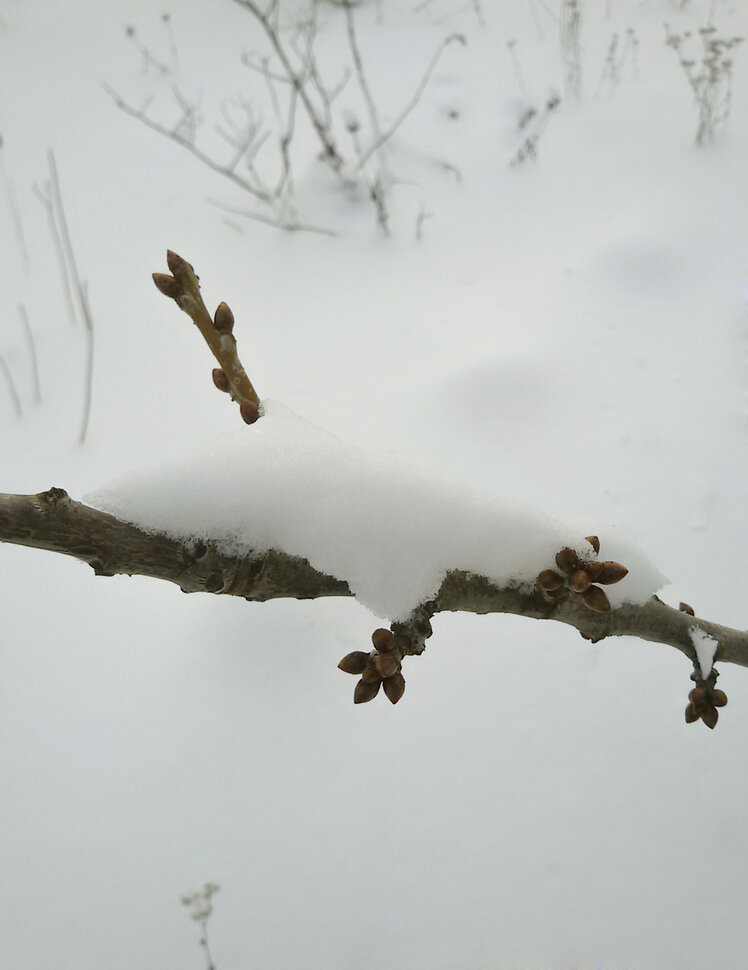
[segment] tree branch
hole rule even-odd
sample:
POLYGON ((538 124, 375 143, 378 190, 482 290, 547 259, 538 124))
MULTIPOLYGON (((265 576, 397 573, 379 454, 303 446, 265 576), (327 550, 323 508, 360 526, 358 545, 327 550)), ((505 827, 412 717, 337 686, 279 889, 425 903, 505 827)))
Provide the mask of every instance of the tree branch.
MULTIPOLYGON (((55 488, 36 495, 0 494, 0 541, 57 552, 87 562, 98 575, 143 575, 175 583, 185 592, 205 592, 236 596, 259 602, 280 598, 305 599, 353 595, 346 582, 318 572, 307 560, 275 550, 254 553, 244 557, 225 554, 215 544, 184 541, 149 532, 71 499, 63 489, 55 488)), ((703 631, 719 643, 714 660, 748 667, 748 632, 731 629, 669 607, 655 597, 643 605, 627 604, 602 614, 588 609, 579 597, 568 591, 551 598, 539 587, 497 586, 485 577, 455 569, 446 575, 437 596, 428 605, 428 615, 440 612, 511 613, 536 619, 551 619, 573 626, 589 639, 626 635, 674 646, 696 664, 696 654, 691 634, 694 629, 703 631)))

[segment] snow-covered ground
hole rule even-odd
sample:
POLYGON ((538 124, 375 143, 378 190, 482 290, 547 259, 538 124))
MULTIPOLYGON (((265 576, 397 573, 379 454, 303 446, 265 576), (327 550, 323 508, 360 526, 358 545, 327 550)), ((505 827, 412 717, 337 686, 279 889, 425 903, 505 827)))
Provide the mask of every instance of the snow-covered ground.
MULTIPOLYGON (((383 237, 364 191, 345 190, 315 158, 313 134, 298 122, 296 190, 300 218, 337 234, 283 233, 213 205, 249 207, 242 192, 116 107, 101 83, 165 120, 171 85, 201 102, 207 148, 220 101, 243 92, 271 116, 263 80, 238 62, 241 50, 268 51, 256 25, 238 3, 180 0, 165 11, 144 0, 127 4, 0 0, 0 259, 3 301, 0 351, 16 381, 24 414, 18 418, 0 372, 1 491, 29 493, 60 485, 76 498, 147 467, 176 468, 182 454, 203 450, 212 470, 216 435, 253 432, 209 380, 212 360, 191 323, 151 285, 169 246, 196 264, 207 302, 231 304, 241 354, 258 391, 354 446, 384 455, 382 468, 416 467, 450 497, 475 491, 602 537, 629 536, 672 583, 660 595, 728 625, 745 628, 746 329, 748 42, 734 50, 732 116, 711 144, 696 147, 693 97, 663 24, 679 34, 712 23, 721 37, 748 36, 748 10, 740 0, 609 0, 581 5, 581 99, 566 96, 556 0, 368 1, 356 9, 359 44, 383 126, 396 119, 444 36, 459 31, 468 41, 446 47, 420 102, 389 144, 391 235, 383 237), (55 153, 71 236, 95 320, 94 398, 86 444, 77 445, 86 362, 83 328, 69 321, 45 213, 31 188, 46 183, 48 148, 55 153), (562 96, 538 142, 536 159, 509 165, 524 139, 518 122, 531 107, 541 114, 554 92, 562 96), (36 404, 19 304, 26 306, 38 354, 42 400, 36 404), (171 72, 145 71, 127 26, 171 72), (616 32, 621 75, 612 86, 605 58, 616 32), (25 268, 14 204, 30 258, 25 268)), ((80 562, 1 545, 3 623, 0 734, 2 885, 0 970, 200 969, 205 962, 179 894, 208 880, 221 884, 209 928, 215 970, 702 970, 742 970, 748 960, 748 852, 742 828, 747 792, 748 674, 722 664, 720 684, 731 698, 715 731, 683 722, 691 668, 672 648, 623 639, 590 645, 567 627, 510 617, 438 616, 424 657, 406 660, 407 693, 399 704, 351 705, 352 680, 335 669, 342 654, 364 648, 382 619, 353 600, 257 604, 197 595, 141 578, 96 579, 80 562)), ((320 3, 320 56, 332 84, 348 55, 342 10, 320 3)), ((338 118, 367 115, 352 77, 333 105, 338 118)), ((415 529, 403 560, 420 562, 415 529)))

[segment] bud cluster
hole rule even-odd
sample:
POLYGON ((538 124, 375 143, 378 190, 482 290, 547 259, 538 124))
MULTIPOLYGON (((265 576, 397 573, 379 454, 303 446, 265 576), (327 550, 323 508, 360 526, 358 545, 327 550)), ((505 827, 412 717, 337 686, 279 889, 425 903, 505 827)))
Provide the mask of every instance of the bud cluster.
POLYGON ((368 702, 376 697, 381 687, 392 704, 396 704, 403 695, 405 688, 405 681, 401 672, 403 654, 399 646, 397 636, 390 630, 382 628, 373 631, 372 640, 374 648, 371 652, 355 651, 345 656, 338 664, 339 669, 347 673, 360 676, 354 691, 354 703, 358 704, 368 702))
MULTIPOLYGON (((555 556, 556 569, 544 569, 537 577, 537 583, 549 596, 556 596, 567 590, 579 595, 585 606, 594 612, 606 613, 611 610, 610 602, 602 586, 617 583, 627 575, 628 569, 617 562, 581 558, 575 550, 565 546, 555 556)), ((600 544, 598 536, 589 536, 585 538, 591 546, 596 556, 599 552, 600 544)))
POLYGON ((715 687, 716 680, 719 675, 715 668, 712 668, 707 678, 703 678, 697 670, 690 676, 696 685, 689 693, 689 703, 685 710, 685 717, 686 723, 692 723, 700 719, 712 730, 716 725, 718 720, 718 708, 723 707, 727 704, 727 696, 723 691, 715 687))

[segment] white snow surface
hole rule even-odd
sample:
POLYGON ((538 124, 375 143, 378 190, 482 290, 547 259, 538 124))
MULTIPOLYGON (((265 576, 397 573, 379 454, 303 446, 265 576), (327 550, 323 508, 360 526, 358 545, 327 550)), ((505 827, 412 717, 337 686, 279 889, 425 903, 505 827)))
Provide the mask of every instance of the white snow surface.
MULTIPOLYGON (((449 569, 468 570, 502 584, 531 585, 540 570, 554 566, 554 554, 569 545, 586 558, 595 558, 590 545, 581 534, 516 501, 483 494, 464 485, 448 482, 399 460, 370 454, 307 422, 278 401, 264 401, 262 418, 253 425, 215 438, 182 457, 164 461, 149 470, 128 475, 84 497, 92 505, 148 530, 186 539, 212 540, 228 552, 240 554, 273 548, 308 559, 318 570, 346 581, 361 603, 380 616, 400 620, 436 592, 449 569)), ((667 581, 636 546, 615 531, 612 543, 604 536, 603 557, 617 559, 629 567, 629 576, 608 590, 614 603, 643 601, 667 581)))
POLYGON ((695 649, 702 676, 705 680, 711 671, 715 654, 719 645, 718 641, 703 630, 694 626, 689 629, 689 635, 695 649))

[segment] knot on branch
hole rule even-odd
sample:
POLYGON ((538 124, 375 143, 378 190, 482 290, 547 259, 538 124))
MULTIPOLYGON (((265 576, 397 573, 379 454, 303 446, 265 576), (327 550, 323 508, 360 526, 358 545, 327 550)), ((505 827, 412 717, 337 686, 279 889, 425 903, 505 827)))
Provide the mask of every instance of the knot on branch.
MULTIPOLYGON (((543 591, 551 598, 559 598, 566 595, 570 592, 579 596, 585 607, 597 613, 608 613, 611 609, 611 604, 605 592, 601 587, 619 582, 628 574, 628 569, 620 563, 613 561, 601 561, 591 556, 587 558, 581 557, 573 548, 565 547, 554 556, 557 569, 547 569, 540 572, 536 581, 543 591)), ((592 548, 595 557, 599 554, 600 544, 598 536, 587 536, 586 540, 592 548)))

